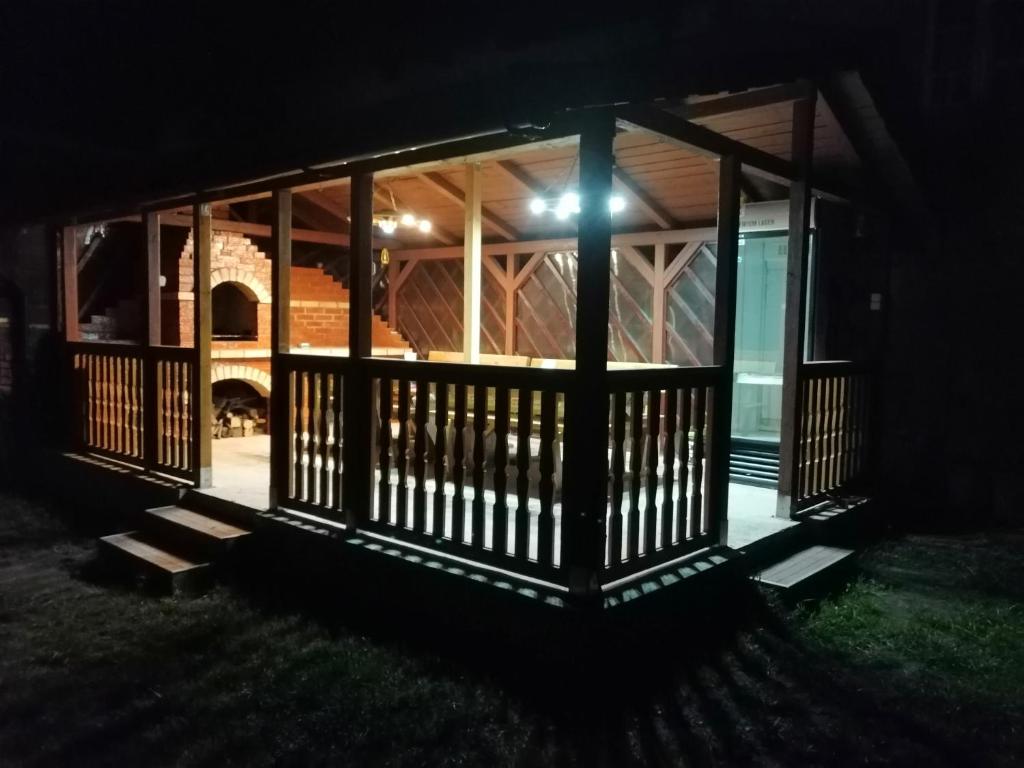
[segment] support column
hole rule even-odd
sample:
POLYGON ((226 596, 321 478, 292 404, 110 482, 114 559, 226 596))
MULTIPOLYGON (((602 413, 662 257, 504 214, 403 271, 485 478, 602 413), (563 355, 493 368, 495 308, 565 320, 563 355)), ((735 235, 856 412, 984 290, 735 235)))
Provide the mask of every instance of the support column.
POLYGON ((578 220, 578 273, 576 319, 576 365, 573 385, 567 396, 565 412, 566 453, 563 498, 563 560, 570 568, 570 589, 577 594, 596 595, 600 590, 600 576, 604 561, 605 525, 607 503, 608 387, 607 377, 608 321, 611 237, 611 218, 608 203, 612 188, 613 147, 615 124, 613 113, 595 110, 583 115, 580 142, 580 212, 578 220))
POLYGON ((161 294, 160 277, 161 257, 159 213, 145 213, 143 217, 144 240, 146 253, 145 282, 146 310, 144 316, 144 331, 142 342, 145 348, 143 359, 143 444, 142 448, 144 465, 150 470, 156 467, 158 435, 157 361, 153 349, 162 343, 161 322, 161 294))
POLYGON ((506 263, 504 287, 505 291, 505 328, 504 355, 516 355, 516 315, 518 291, 516 285, 515 274, 517 258, 515 254, 509 254, 505 257, 506 263))
POLYGON ((62 237, 63 298, 64 308, 64 328, 66 341, 80 341, 79 322, 78 265, 79 257, 77 235, 77 227, 69 226, 63 228, 62 237))
POLYGON ((784 320, 783 377, 777 517, 791 518, 794 511, 794 500, 798 494, 797 483, 800 421, 803 409, 801 375, 804 358, 808 257, 812 192, 811 183, 816 90, 808 87, 809 96, 793 102, 792 161, 796 168, 796 176, 790 188, 789 227, 785 314, 784 320))
POLYGON ((723 156, 720 161, 720 174, 718 207, 716 284, 713 353, 713 364, 722 368, 719 382, 712 399, 708 432, 711 436, 709 479, 705 502, 708 506, 711 538, 724 545, 728 536, 728 505, 732 402, 733 397, 736 321, 737 267, 740 209, 741 163, 736 156, 723 156))
POLYGON ((480 166, 477 162, 465 165, 465 198, 463 316, 463 342, 464 362, 469 363, 479 363, 480 347, 482 247, 482 230, 481 223, 482 201, 480 178, 480 166))
POLYGON ((277 189, 272 194, 273 214, 271 229, 273 267, 271 289, 272 307, 270 421, 271 447, 270 508, 275 509, 282 505, 287 496, 289 484, 289 461, 291 436, 287 428, 290 392, 286 371, 281 364, 281 355, 290 353, 290 282, 292 255, 292 191, 288 189, 277 189))
POLYGON ((350 312, 349 317, 349 365, 344 384, 343 425, 343 463, 342 504, 346 524, 355 530, 371 509, 372 478, 375 458, 373 449, 374 407, 369 374, 364 361, 372 355, 372 302, 371 293, 373 202, 373 174, 360 174, 352 177, 351 186, 350 272, 349 287, 350 312))
POLYGON ((652 354, 651 363, 663 364, 665 360, 666 309, 665 300, 666 291, 665 276, 666 248, 665 243, 657 243, 654 249, 654 278, 652 288, 653 305, 652 310, 652 354))
POLYGON ((161 321, 161 288, 160 281, 161 259, 160 216, 156 213, 146 213, 143 217, 144 236, 146 253, 146 307, 144 343, 148 346, 160 346, 162 342, 161 321))
POLYGON ((203 203, 193 205, 194 328, 195 368, 193 386, 194 399, 193 403, 194 483, 197 488, 206 488, 212 486, 212 433, 211 428, 212 408, 211 357, 212 325, 211 284, 212 230, 211 205, 203 203))

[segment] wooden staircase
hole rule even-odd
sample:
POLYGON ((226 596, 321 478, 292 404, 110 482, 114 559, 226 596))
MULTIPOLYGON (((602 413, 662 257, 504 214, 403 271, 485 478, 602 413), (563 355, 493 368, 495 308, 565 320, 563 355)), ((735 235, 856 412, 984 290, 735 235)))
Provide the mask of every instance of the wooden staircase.
POLYGON ((199 511, 176 505, 147 509, 142 516, 138 529, 102 537, 99 541, 100 557, 112 568, 131 577, 153 591, 162 594, 199 594, 212 584, 218 565, 236 553, 251 531, 208 510, 199 511))

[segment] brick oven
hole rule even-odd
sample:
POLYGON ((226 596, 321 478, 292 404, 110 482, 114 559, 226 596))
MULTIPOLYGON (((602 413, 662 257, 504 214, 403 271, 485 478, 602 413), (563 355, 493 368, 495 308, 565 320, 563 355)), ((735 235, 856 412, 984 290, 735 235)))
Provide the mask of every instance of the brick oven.
MULTIPOLYGON (((254 411, 265 411, 267 398, 272 388, 270 365, 272 309, 270 293, 272 262, 248 237, 232 232, 214 231, 212 241, 211 278, 213 326, 211 373, 213 384, 237 380, 249 386, 263 402, 254 411)), ((347 355, 349 301, 348 290, 330 274, 317 267, 293 266, 291 270, 291 348, 298 350, 338 355, 347 355)), ((167 281, 162 293, 162 344, 174 346, 192 346, 194 337, 192 239, 190 233, 176 259, 168 258, 161 267, 167 281)), ((376 314, 372 321, 374 354, 399 355, 411 350, 409 345, 376 314)), ((215 387, 216 398, 223 388, 215 387)))

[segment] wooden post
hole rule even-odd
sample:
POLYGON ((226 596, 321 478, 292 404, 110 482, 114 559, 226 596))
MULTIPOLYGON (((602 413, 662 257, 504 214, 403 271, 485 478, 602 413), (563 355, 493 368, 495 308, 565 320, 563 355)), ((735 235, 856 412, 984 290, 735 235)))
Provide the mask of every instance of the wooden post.
POLYGON ((372 355, 372 312, 371 289, 373 206, 373 174, 360 174, 352 177, 351 188, 350 272, 349 289, 350 294, 349 335, 350 360, 344 386, 343 421, 343 463, 342 504, 346 524, 355 530, 371 511, 372 477, 374 471, 372 390, 364 360, 372 355))
POLYGON ((161 257, 160 216, 156 213, 146 213, 143 217, 144 234, 146 254, 146 306, 144 343, 148 346, 160 346, 162 342, 161 321, 161 257))
POLYGON ((565 561, 569 566, 570 590, 577 594, 594 595, 600 592, 600 577, 604 560, 604 531, 607 501, 608 389, 607 373, 609 285, 611 260, 611 218, 608 203, 612 188, 613 144, 615 133, 614 114, 603 110, 586 113, 582 119, 580 142, 580 212, 578 222, 578 272, 576 322, 576 365, 574 383, 566 398, 563 523, 565 561))
POLYGON ((193 205, 194 328, 195 366, 193 385, 194 398, 192 402, 194 453, 194 483, 197 488, 206 488, 212 486, 212 434, 211 430, 212 410, 211 355, 212 328, 211 285, 212 228, 210 204, 193 205))
POLYGON ((73 226, 63 227, 62 240, 63 277, 64 297, 64 328, 66 341, 80 341, 79 320, 78 267, 78 252, 77 227, 73 226))
POLYGON ((281 355, 290 352, 290 283, 292 252, 292 191, 288 189, 277 189, 272 194, 273 211, 271 244, 273 263, 271 287, 272 301, 270 421, 271 447, 270 506, 273 510, 284 504, 289 486, 289 461, 291 436, 287 430, 290 391, 288 374, 281 364, 281 355))
POLYGON ((505 293, 505 326, 504 355, 516 355, 516 319, 517 297, 518 293, 515 280, 516 256, 513 252, 505 256, 506 264, 504 285, 505 293))
POLYGON ((145 281, 146 309, 144 317, 144 332, 142 342, 145 348, 142 361, 143 435, 142 455, 144 466, 151 470, 156 467, 159 423, 158 414, 159 405, 157 394, 157 361, 153 347, 159 347, 162 341, 161 324, 161 295, 160 276, 161 258, 159 213, 146 213, 143 217, 144 240, 146 256, 145 281))
POLYGON ((730 155, 721 157, 718 210, 718 235, 713 354, 713 364, 722 368, 712 400, 709 423, 706 428, 711 437, 707 492, 704 500, 710 511, 708 518, 711 538, 724 545, 728 535, 728 505, 732 402, 733 395, 736 322, 737 267, 740 209, 741 164, 737 157, 730 155))
POLYGON ((801 375, 804 359, 808 254, 812 189, 811 183, 816 90, 807 88, 809 96, 793 102, 792 159, 798 173, 790 188, 789 225, 785 313, 784 318, 783 379, 780 442, 780 460, 777 517, 790 518, 795 510, 799 461, 799 434, 802 410, 801 375))
POLYGON ((463 349, 465 363, 478 363, 480 352, 482 246, 482 229, 481 224, 482 200, 480 178, 480 164, 472 163, 465 166, 464 243, 463 329, 463 349))
POLYGON ((652 319, 653 323, 652 332, 652 363, 665 363, 665 350, 666 317, 665 298, 666 291, 665 276, 666 248, 664 243, 655 244, 654 258, 652 319))

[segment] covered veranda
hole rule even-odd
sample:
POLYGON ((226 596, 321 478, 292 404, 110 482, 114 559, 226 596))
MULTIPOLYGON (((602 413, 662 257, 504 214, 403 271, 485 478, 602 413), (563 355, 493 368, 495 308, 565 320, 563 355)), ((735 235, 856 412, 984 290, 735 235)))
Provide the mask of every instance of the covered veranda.
POLYGON ((289 510, 340 526, 402 541, 579 592, 591 592, 710 547, 739 547, 794 524, 795 514, 854 482, 865 466, 866 376, 854 363, 811 362, 806 342, 812 197, 835 201, 858 164, 831 110, 805 82, 745 93, 659 105, 584 110, 560 116, 534 141, 505 133, 316 169, 266 184, 226 191, 172 209, 157 206, 141 214, 149 246, 147 337, 141 346, 71 343, 72 362, 85 378, 83 449, 119 454, 133 460, 253 509, 289 510), (270 436, 214 441, 202 426, 210 422, 210 263, 213 232, 245 230, 264 239, 272 263, 270 436), (769 371, 737 370, 737 271, 745 238, 772 231, 785 243, 777 367, 769 371), (347 345, 294 345, 291 284, 294 244, 311 237, 329 240, 347 251, 347 345), (193 347, 168 348, 159 343, 152 300, 161 225, 176 218, 191 224, 195 334, 193 347), (741 482, 729 474, 738 374, 773 380, 777 439, 778 489, 741 482), (379 311, 412 347, 401 359, 375 356, 371 324, 379 311), (782 201, 784 224, 743 223, 760 201, 782 201), (108 384, 102 429, 95 429, 95 384, 108 384), (263 224, 238 222, 239 205, 263 214, 263 224), (402 236, 405 215, 412 215, 418 233, 402 236), (334 232, 296 227, 317 218, 334 232), (110 440, 110 394, 114 389, 114 440, 110 440), (820 177, 811 178, 812 163, 827 169, 820 177))

